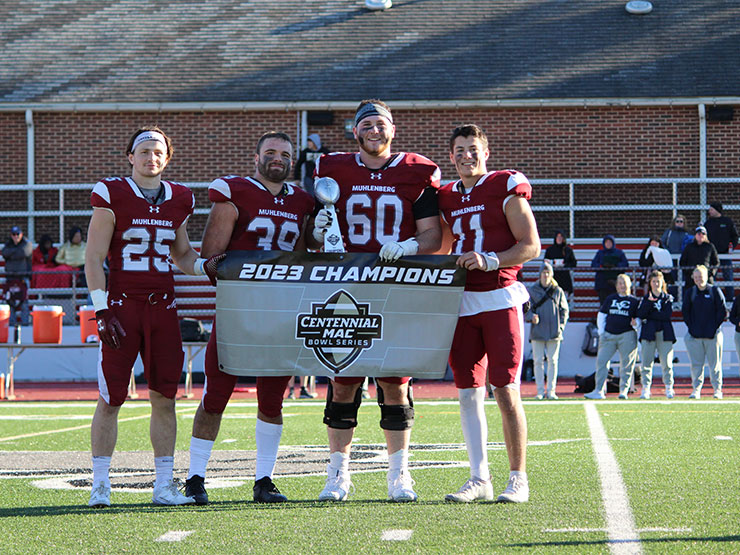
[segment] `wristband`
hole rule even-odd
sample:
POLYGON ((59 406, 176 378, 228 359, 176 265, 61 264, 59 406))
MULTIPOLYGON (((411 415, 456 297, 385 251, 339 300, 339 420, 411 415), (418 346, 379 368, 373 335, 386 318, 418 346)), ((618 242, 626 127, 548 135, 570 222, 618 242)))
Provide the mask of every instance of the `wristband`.
POLYGON ((96 289, 89 292, 93 305, 95 312, 102 310, 108 309, 107 296, 107 292, 100 289, 96 289))
POLYGON ((197 258, 193 266, 193 275, 205 275, 205 273, 204 266, 207 261, 207 259, 201 258, 197 258))
POLYGON ((499 267, 499 258, 495 252, 490 252, 482 254, 486 263, 486 267, 485 271, 489 272, 490 271, 497 270, 499 267))

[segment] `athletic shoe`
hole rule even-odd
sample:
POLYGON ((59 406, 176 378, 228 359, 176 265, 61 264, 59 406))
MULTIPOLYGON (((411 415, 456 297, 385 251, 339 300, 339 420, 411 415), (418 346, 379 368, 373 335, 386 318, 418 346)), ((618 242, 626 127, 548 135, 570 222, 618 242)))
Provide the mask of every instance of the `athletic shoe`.
POLYGON ((92 489, 89 501, 88 506, 95 508, 102 508, 110 506, 111 487, 107 485, 103 481, 99 481, 97 486, 92 489))
POLYGON ((192 477, 187 479, 185 485, 185 495, 194 499, 196 505, 204 505, 208 504, 208 495, 204 486, 204 477, 197 475, 193 475, 192 477))
POLYGON ((278 503, 287 501, 287 497, 281 493, 273 483, 270 477, 266 476, 256 481, 253 488, 253 498, 255 502, 264 503, 278 503))
POLYGON ((317 394, 308 392, 305 387, 301 387, 299 398, 304 399, 312 399, 317 397, 317 394))
POLYGON ((558 400, 559 398, 556 394, 552 393, 553 394, 549 394, 545 397, 549 400, 558 400))
POLYGON ((182 494, 179 490, 177 485, 173 479, 172 479, 162 484, 155 483, 152 500, 155 505, 182 505, 195 503, 195 500, 191 497, 182 494))
POLYGON ((692 391, 693 392, 689 395, 689 399, 700 399, 701 397, 700 390, 696 389, 692 391))
POLYGON ((523 503, 529 501, 529 488, 527 479, 519 476, 511 476, 504 491, 498 496, 497 501, 503 503, 523 503))
POLYGON ((544 399, 544 395, 542 394, 537 394, 535 398, 537 400, 542 400, 544 399))
POLYGON ((602 400, 606 398, 606 396, 602 393, 596 391, 592 391, 592 392, 584 394, 584 397, 588 399, 598 400, 602 400))
POLYGON ((287 395, 287 399, 291 400, 295 400, 296 398, 294 391, 291 389, 288 396, 287 395))
POLYGON ((628 395, 624 393, 620 393, 618 396, 618 399, 622 400, 626 400, 628 399, 628 395))
POLYGON ((649 400, 651 397, 651 393, 648 391, 643 390, 641 394, 640 399, 649 400))
POLYGON ((495 398, 494 387, 490 385, 488 387, 488 398, 493 399, 495 398))
POLYGON ((444 501, 463 503, 469 503, 473 501, 480 500, 488 501, 493 500, 493 488, 490 480, 484 480, 473 478, 469 478, 464 484, 456 493, 447 494, 444 501))
POLYGON ((395 502, 412 502, 418 500, 418 495, 414 492, 413 487, 415 483, 408 472, 409 471, 403 471, 398 474, 388 472, 387 482, 388 486, 388 495, 391 500, 395 502))
POLYGON ((723 399, 723 394, 721 390, 717 391, 716 390, 713 396, 714 398, 719 400, 723 399))
POLYGON ((318 498, 319 501, 345 501, 348 497, 353 485, 350 479, 350 474, 328 469, 329 475, 326 480, 325 486, 318 498))
POLYGON ((371 399, 371 396, 368 390, 364 390, 363 388, 362 392, 361 397, 362 395, 362 399, 371 399))
POLYGON ((666 398, 668 399, 672 399, 675 397, 675 393, 673 389, 672 388, 666 390, 666 398))

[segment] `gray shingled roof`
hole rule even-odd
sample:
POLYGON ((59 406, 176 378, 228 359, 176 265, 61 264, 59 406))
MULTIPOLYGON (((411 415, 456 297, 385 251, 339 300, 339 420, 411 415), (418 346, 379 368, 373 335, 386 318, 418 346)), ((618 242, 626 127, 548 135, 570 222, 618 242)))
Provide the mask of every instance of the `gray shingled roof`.
POLYGON ((734 96, 740 94, 740 2, 732 0, 653 0, 654 12, 643 16, 629 15, 624 8, 626 0, 395 0, 392 9, 384 12, 368 12, 362 0, 207 0, 172 0, 165 3, 140 0, 5 0, 0 10, 0 102, 158 102, 343 101, 372 96, 393 100, 445 100, 734 96))

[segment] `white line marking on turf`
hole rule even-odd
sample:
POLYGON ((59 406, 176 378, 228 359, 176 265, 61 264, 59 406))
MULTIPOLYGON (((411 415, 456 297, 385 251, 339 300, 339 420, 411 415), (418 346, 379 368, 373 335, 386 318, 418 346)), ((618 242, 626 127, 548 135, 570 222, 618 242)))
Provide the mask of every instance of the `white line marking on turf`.
POLYGON ((715 436, 714 439, 717 440, 724 440, 731 441, 732 439, 732 437, 728 436, 715 436))
POLYGON ((192 534, 196 531, 193 530, 189 531, 170 531, 155 539, 155 541, 160 542, 174 542, 181 541, 191 534, 192 534))
POLYGON ((610 551, 615 554, 630 553, 642 553, 642 549, 632 513, 630 508, 625 485, 622 479, 621 472, 595 405, 591 403, 585 402, 584 406, 592 440, 592 444, 599 472, 601 484, 601 492, 604 505, 610 551))
POLYGON ((382 532, 381 540, 386 541, 406 541, 410 539, 413 533, 413 530, 391 529, 382 532))

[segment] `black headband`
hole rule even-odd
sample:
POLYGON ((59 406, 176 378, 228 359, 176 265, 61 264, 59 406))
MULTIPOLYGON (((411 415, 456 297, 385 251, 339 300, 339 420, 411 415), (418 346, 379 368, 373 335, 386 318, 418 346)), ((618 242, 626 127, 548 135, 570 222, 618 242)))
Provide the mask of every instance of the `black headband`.
POLYGON ((363 118, 373 116, 379 116, 387 118, 392 124, 393 120, 390 110, 381 105, 373 103, 368 103, 360 107, 357 111, 355 117, 355 128, 363 118))

